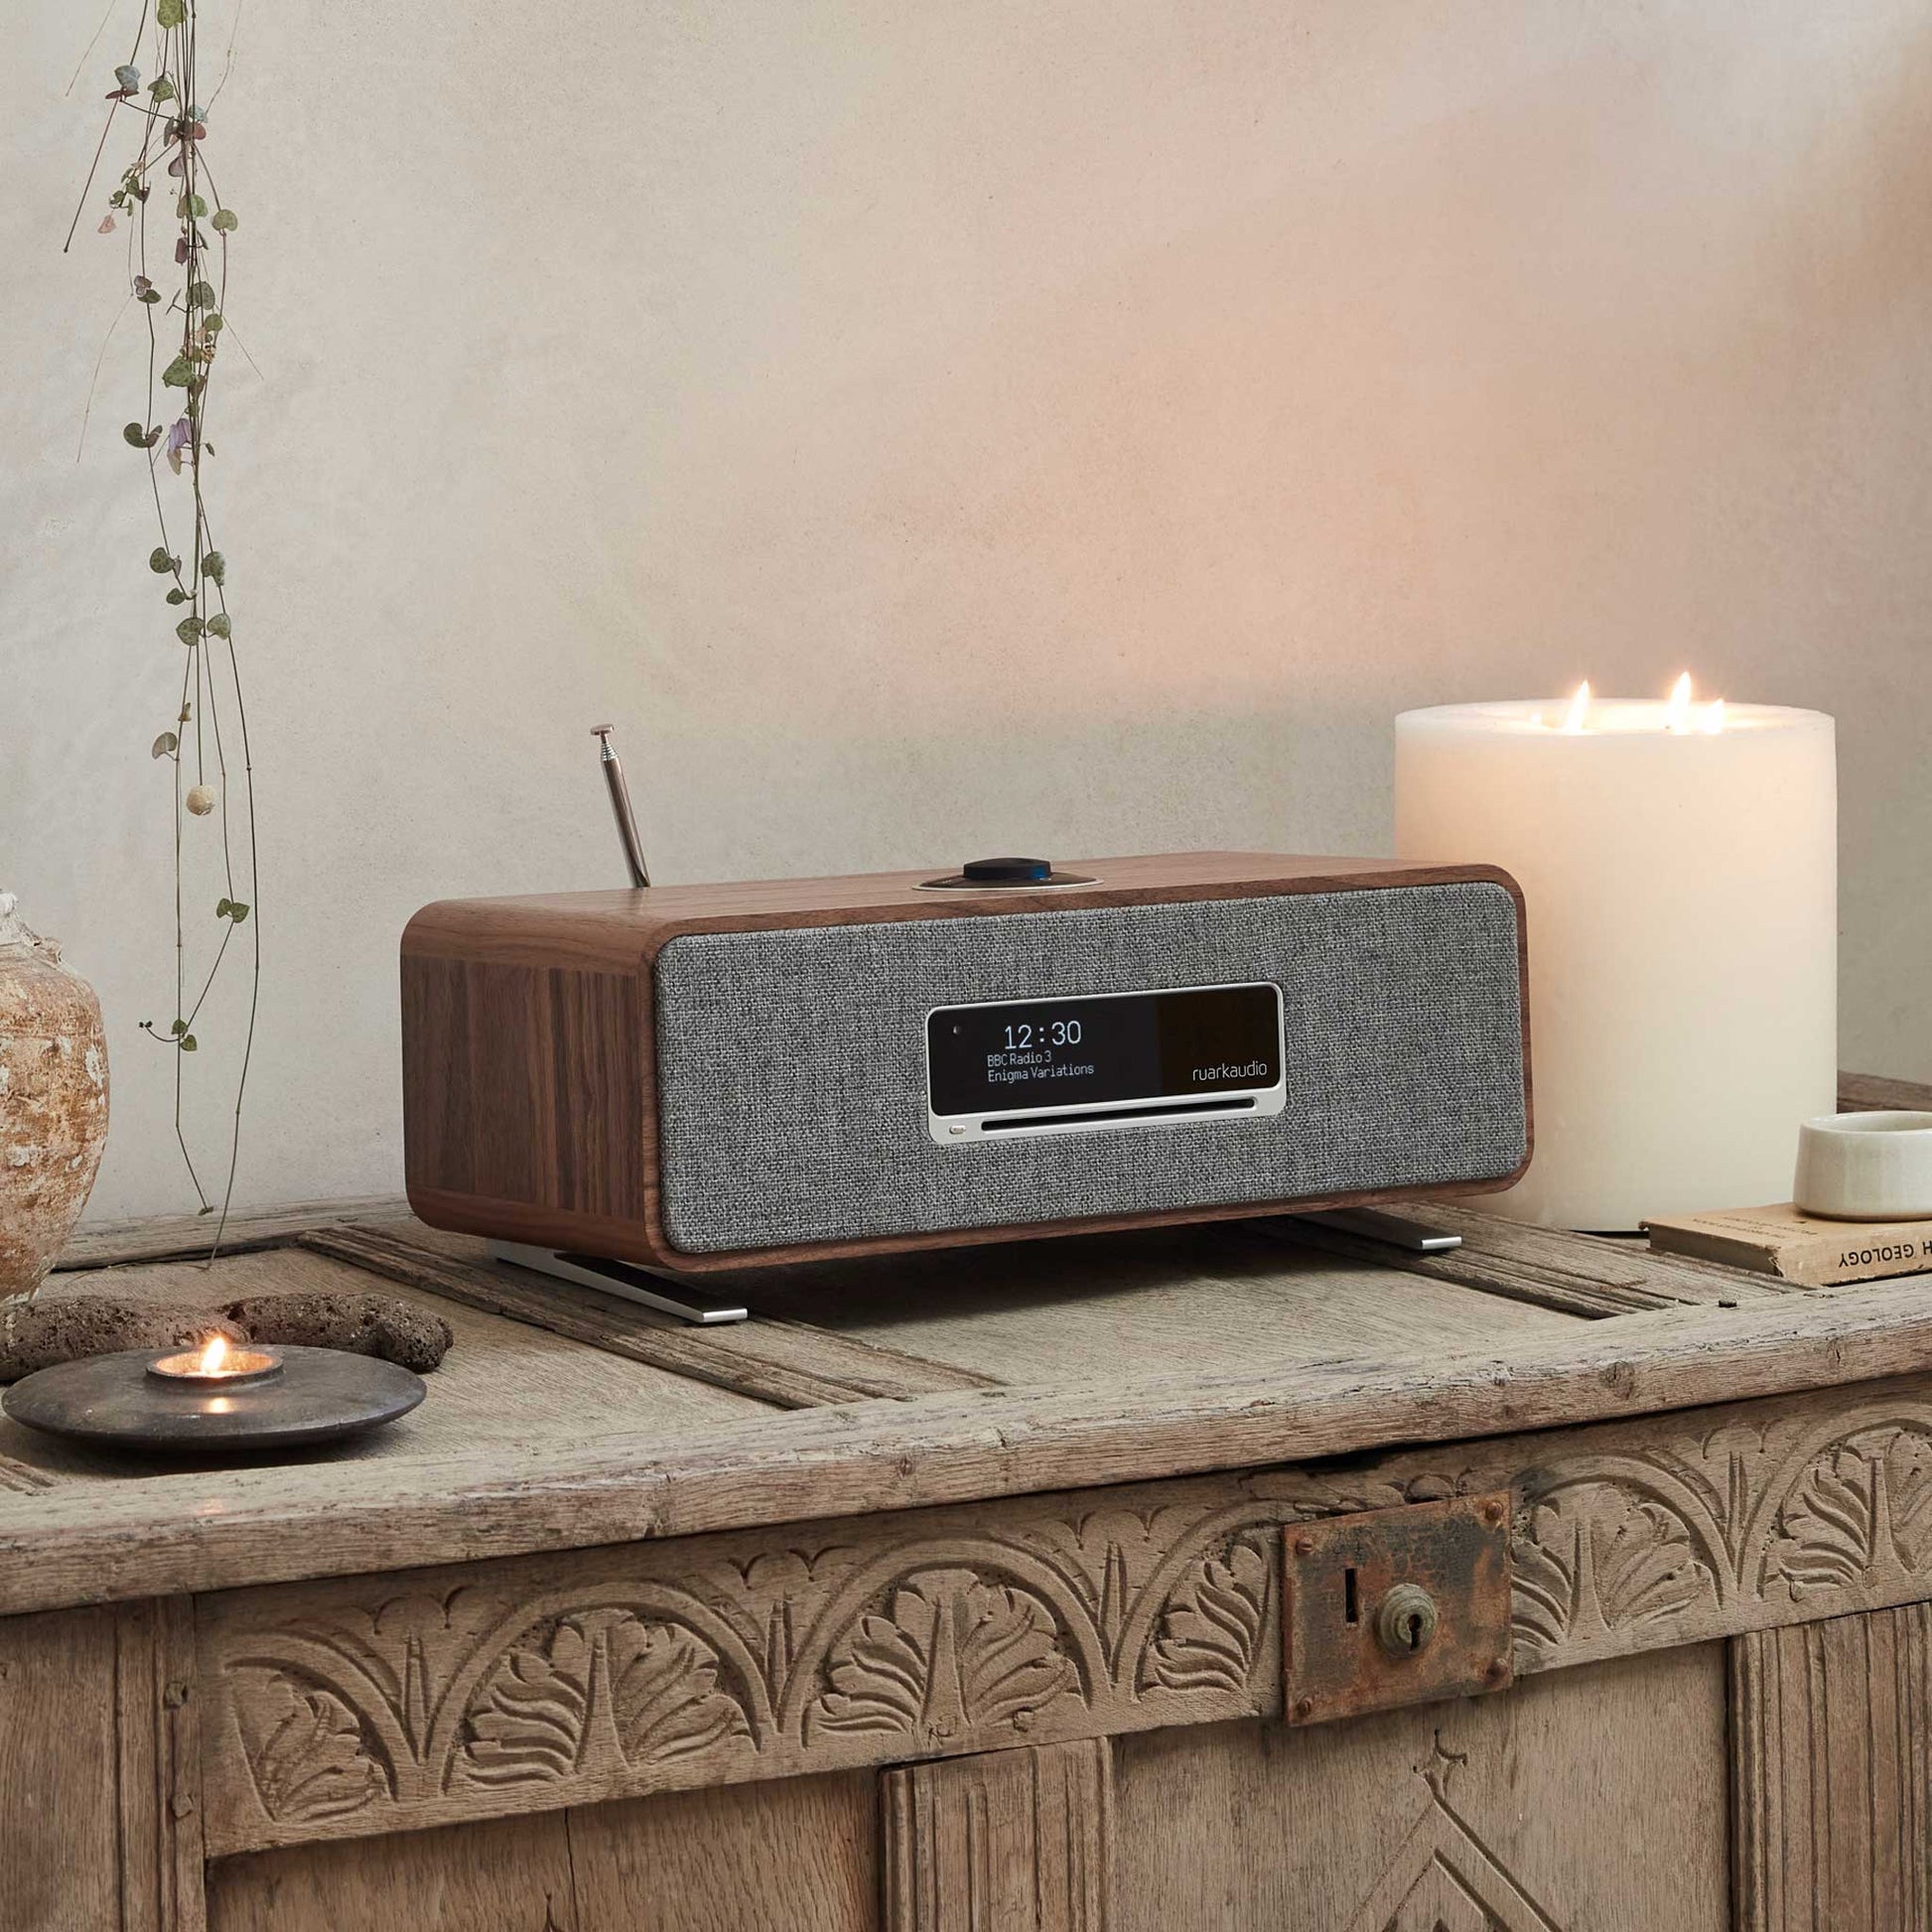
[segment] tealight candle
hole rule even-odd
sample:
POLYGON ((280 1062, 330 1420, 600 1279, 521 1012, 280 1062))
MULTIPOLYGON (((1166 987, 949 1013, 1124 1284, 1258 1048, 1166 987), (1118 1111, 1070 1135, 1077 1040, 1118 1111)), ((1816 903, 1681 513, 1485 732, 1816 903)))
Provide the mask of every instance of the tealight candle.
POLYGON ((149 1375, 199 1388, 223 1387, 262 1381, 281 1372, 281 1355, 272 1349, 232 1347, 223 1333, 212 1333, 199 1349, 160 1356, 147 1366, 149 1375))
POLYGON ((1836 793, 1834 721, 1823 713, 1696 700, 1687 675, 1667 701, 1594 700, 1587 685, 1570 701, 1473 704, 1408 712, 1396 720, 1396 849, 1403 860, 1495 862, 1518 879, 1527 903, 1535 1156, 1524 1179, 1486 1203, 1516 1218, 1575 1228, 1628 1231, 1648 1216, 1763 1204, 1789 1198, 1799 1124, 1836 1105, 1836 793))

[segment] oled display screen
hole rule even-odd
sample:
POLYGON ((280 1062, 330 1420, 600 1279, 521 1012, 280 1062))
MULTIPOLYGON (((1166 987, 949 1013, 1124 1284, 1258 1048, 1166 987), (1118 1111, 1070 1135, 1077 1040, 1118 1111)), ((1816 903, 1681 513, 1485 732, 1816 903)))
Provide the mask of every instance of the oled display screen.
POLYGON ((1096 1106, 1135 1101, 1181 1101, 1272 1088, 1283 1074, 1280 992, 1270 983, 1182 990, 949 1007, 932 1012, 927 1023, 929 1098, 933 1115, 952 1117, 1096 1106))

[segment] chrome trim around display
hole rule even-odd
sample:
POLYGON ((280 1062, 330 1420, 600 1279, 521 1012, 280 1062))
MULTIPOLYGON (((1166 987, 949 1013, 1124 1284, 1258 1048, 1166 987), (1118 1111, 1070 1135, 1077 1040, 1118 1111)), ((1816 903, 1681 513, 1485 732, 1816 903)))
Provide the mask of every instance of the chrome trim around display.
POLYGON ((1249 990, 1266 986, 1275 996, 1278 1079, 1267 1088, 1229 1089, 1196 1096, 1154 1093, 1107 1101, 1078 1101, 1059 1106, 1023 1105, 956 1116, 940 1116, 931 1109, 931 1067, 928 1059, 926 1081, 928 1134, 937 1145, 952 1147, 1045 1135, 1180 1127, 1205 1119, 1244 1121, 1280 1116, 1286 1109, 1287 1077, 1283 993, 1278 983, 1260 980, 1213 983, 1181 987, 1144 987, 1106 994, 1017 995, 993 1001, 951 1002, 927 1010, 920 1032, 929 1043, 930 1023, 936 1014, 1018 1005, 1141 998, 1158 995, 1249 990))

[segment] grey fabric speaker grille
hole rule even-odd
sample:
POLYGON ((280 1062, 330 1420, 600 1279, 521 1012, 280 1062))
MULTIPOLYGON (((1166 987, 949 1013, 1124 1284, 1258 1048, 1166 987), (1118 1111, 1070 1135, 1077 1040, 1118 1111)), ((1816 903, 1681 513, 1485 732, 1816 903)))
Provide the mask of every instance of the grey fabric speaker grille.
POLYGON ((1109 908, 674 936, 655 966, 663 1225, 673 1247, 695 1254, 1499 1178, 1520 1164, 1526 1145, 1516 903, 1503 887, 1482 882, 1109 908), (927 1134, 924 1021, 932 1007, 997 999, 1063 996, 1267 980, 1283 990, 1287 1104, 1284 1114, 940 1146, 927 1134))

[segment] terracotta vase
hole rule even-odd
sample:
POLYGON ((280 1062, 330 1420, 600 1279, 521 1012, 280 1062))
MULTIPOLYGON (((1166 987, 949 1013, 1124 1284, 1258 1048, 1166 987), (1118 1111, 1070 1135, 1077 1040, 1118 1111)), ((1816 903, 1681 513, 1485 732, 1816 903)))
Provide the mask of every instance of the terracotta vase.
POLYGON ((106 1046, 98 1001, 89 984, 61 962, 58 942, 42 939, 15 916, 15 896, 0 892, 0 1296, 32 1292, 59 1258, 92 1188, 108 1127, 108 1080, 106 1046))

